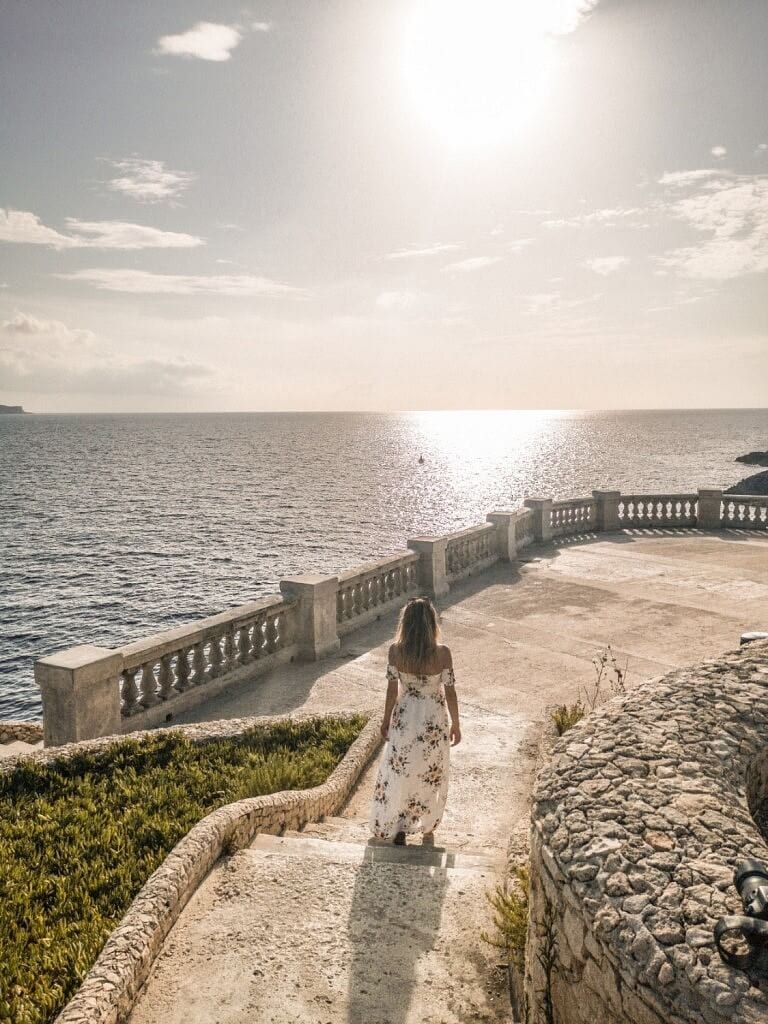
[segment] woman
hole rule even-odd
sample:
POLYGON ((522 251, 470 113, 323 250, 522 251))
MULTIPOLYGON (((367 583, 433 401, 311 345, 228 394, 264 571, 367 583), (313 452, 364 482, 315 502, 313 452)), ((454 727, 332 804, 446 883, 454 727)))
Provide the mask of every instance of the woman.
POLYGON ((447 797, 449 769, 449 746, 459 744, 461 737, 451 651, 440 643, 440 632, 434 607, 426 597, 409 600, 401 613, 394 644, 390 647, 387 674, 388 685, 381 731, 386 743, 380 763, 371 810, 370 825, 375 838, 393 839, 396 845, 405 845, 406 834, 421 833, 425 844, 432 844, 434 830, 440 822, 447 797))

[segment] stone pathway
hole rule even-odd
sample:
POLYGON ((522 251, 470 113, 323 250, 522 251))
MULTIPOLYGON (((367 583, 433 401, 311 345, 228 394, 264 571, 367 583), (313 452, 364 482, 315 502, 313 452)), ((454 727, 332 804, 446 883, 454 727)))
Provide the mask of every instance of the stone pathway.
MULTIPOLYGON (((286 837, 258 837, 251 847, 219 862, 190 902, 173 929, 130 1018, 132 1024, 294 1024, 457 1024, 470 1021, 502 1022, 511 1020, 497 953, 478 939, 490 921, 484 894, 500 877, 510 836, 513 849, 525 850, 535 725, 549 704, 573 700, 593 676, 591 659, 607 642, 630 667, 630 685, 737 645, 740 632, 768 624, 768 538, 728 531, 715 535, 646 531, 530 552, 527 564, 497 567, 457 588, 441 608, 444 631, 454 653, 465 740, 453 753, 451 791, 439 841, 445 850, 425 851, 414 845, 400 850, 367 841, 366 821, 375 765, 368 768, 342 815, 286 837)), ((390 619, 348 636, 338 658, 311 665, 281 667, 268 677, 177 718, 178 722, 253 714, 381 708, 384 694, 384 665, 394 620, 390 619)))

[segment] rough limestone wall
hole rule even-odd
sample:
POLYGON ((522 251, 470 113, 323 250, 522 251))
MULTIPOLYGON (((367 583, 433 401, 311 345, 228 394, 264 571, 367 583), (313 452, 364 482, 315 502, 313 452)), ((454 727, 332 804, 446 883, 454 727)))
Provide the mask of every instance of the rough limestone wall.
POLYGON ((29 721, 12 721, 0 721, 0 744, 8 744, 14 741, 20 741, 32 744, 39 742, 43 737, 43 729, 40 723, 29 721))
POLYGON ((768 848, 749 811, 758 805, 768 783, 768 643, 756 644, 645 684, 592 713, 557 743, 551 760, 536 779, 530 848, 532 884, 526 984, 530 1024, 755 1024, 768 1021, 768 981, 752 988, 746 975, 723 965, 714 945, 713 928, 720 915, 742 912, 732 880, 735 861, 749 856, 768 860, 768 848))

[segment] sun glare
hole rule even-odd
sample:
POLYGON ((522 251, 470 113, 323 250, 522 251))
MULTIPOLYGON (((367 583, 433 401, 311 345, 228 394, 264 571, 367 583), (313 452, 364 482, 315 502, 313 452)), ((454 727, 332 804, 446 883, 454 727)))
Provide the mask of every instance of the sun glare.
POLYGON ((534 116, 552 80, 555 48, 543 13, 547 6, 520 0, 420 0, 406 24, 403 68, 406 91, 411 104, 426 123, 449 143, 460 145, 501 143, 518 133, 534 116))

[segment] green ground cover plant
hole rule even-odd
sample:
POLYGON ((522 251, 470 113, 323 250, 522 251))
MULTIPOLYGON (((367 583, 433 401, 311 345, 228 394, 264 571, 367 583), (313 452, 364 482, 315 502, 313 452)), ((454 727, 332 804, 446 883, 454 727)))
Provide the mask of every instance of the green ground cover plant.
POLYGON ((146 880, 193 825, 216 808, 243 798, 320 785, 338 764, 366 722, 362 716, 350 719, 315 719, 258 726, 239 737, 197 746, 180 734, 122 741, 101 751, 82 754, 47 766, 25 761, 0 778, 0 1024, 49 1024, 73 995, 107 939, 146 880))
POLYGON ((495 934, 481 933, 482 939, 497 948, 504 950, 510 963, 520 971, 524 970, 529 908, 529 894, 530 880, 528 863, 517 866, 507 886, 497 885, 492 893, 485 894, 493 910, 493 923, 496 930, 495 934))

